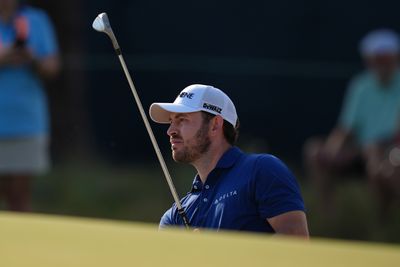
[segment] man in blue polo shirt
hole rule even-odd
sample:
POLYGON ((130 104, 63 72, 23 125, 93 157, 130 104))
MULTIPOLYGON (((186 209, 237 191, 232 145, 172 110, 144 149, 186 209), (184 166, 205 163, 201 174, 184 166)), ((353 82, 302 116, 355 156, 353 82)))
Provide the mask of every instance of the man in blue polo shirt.
MULTIPOLYGON (((306 216, 304 212, 304 206, 299 187, 294 177, 287 167, 276 157, 266 154, 257 154, 247 155, 234 145, 237 139, 239 122, 234 104, 227 95, 215 87, 197 84, 187 87, 181 92, 173 103, 153 103, 150 108, 150 115, 154 122, 170 124, 167 133, 170 138, 173 159, 178 162, 191 164, 195 167, 198 173, 194 179, 191 191, 182 199, 182 205, 188 216, 191 227, 202 228, 266 232, 308 237, 308 232, 306 216)), ((175 205, 163 215, 160 224, 160 228, 176 225, 184 225, 175 205)))

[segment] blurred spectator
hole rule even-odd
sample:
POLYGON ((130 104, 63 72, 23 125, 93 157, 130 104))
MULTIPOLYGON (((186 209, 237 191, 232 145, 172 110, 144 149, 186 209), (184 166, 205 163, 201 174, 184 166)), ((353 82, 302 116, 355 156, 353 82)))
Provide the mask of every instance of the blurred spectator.
POLYGON ((326 213, 331 213, 333 181, 349 171, 357 169, 365 172, 373 189, 378 193, 381 208, 386 208, 394 193, 388 190, 395 179, 394 171, 389 176, 386 168, 382 168, 382 164, 387 158, 389 149, 394 143, 400 117, 400 70, 398 69, 400 44, 398 35, 391 30, 384 29, 371 32, 360 41, 360 52, 367 69, 352 80, 346 94, 338 124, 326 139, 312 138, 305 144, 305 157, 308 173, 320 195, 320 200, 326 213))
POLYGON ((47 107, 47 101, 41 79, 54 77, 58 73, 60 66, 58 55, 58 49, 52 24, 44 11, 20 4, 18 0, 0 0, 0 192, 10 210, 21 211, 30 211, 30 195, 31 177, 46 171, 49 166, 48 150, 49 136, 49 121, 47 107))

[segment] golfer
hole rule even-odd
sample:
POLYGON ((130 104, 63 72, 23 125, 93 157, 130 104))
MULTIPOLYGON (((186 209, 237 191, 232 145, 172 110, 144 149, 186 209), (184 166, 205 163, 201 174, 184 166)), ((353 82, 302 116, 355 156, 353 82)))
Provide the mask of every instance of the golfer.
MULTIPOLYGON (((150 115, 153 121, 160 123, 169 123, 167 133, 170 138, 173 159, 177 162, 188 163, 194 166, 197 171, 191 190, 182 200, 182 205, 188 216, 191 227, 200 228, 251 231, 303 236, 308 238, 308 229, 304 206, 299 187, 294 176, 284 164, 274 156, 266 154, 245 154, 235 145, 238 135, 239 122, 235 107, 230 98, 222 91, 214 87, 205 85, 195 84, 187 87, 181 92, 173 103, 153 103, 150 108, 150 115)), ((184 226, 175 204, 164 215, 160 222, 160 228, 171 226, 184 226)))

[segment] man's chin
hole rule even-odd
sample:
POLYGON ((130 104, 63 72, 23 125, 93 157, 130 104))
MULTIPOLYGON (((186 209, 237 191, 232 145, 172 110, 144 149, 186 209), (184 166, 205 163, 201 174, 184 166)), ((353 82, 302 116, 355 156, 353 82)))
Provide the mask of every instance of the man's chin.
POLYGON ((173 151, 172 154, 172 158, 173 158, 175 162, 182 163, 188 163, 184 153, 180 153, 176 151, 173 151))
POLYGON ((175 162, 180 162, 179 152, 178 154, 176 151, 172 151, 172 157, 175 162))

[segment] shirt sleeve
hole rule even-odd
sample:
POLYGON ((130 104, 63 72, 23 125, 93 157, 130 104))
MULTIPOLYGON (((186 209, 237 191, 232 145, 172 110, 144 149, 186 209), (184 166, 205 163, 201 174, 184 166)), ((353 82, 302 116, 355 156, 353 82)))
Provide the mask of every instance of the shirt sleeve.
POLYGON ((359 97, 359 83, 358 79, 354 79, 350 84, 345 95, 340 116, 338 122, 340 127, 345 128, 343 129, 354 131, 357 127, 359 116, 358 114, 360 98, 359 97))
POLYGON ((37 11, 38 13, 32 19, 32 25, 31 34, 33 35, 35 46, 34 44, 35 53, 38 58, 44 58, 48 56, 54 55, 58 53, 58 46, 54 29, 49 17, 44 11, 37 11))
POLYGON ((291 211, 297 211, 295 210, 305 211, 304 203, 301 195, 299 186, 294 176, 282 161, 275 157, 270 155, 262 155, 257 162, 257 172, 255 178, 255 199, 257 203, 259 212, 262 217, 266 219, 291 211))
POLYGON ((174 225, 173 220, 173 208, 169 208, 171 209, 167 210, 161 218, 159 225, 159 229, 164 229, 172 225, 174 225))

